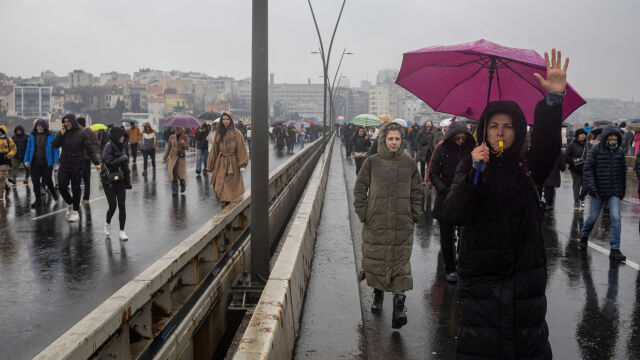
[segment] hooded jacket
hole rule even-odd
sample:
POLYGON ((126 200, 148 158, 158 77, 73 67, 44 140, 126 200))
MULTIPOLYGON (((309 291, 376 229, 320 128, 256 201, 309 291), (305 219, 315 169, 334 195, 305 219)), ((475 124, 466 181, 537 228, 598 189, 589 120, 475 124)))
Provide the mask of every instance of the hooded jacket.
POLYGON ((600 143, 592 147, 588 153, 583 172, 584 183, 591 195, 597 193, 600 198, 605 199, 614 196, 623 199, 626 191, 626 164, 625 155, 622 146, 622 138, 621 133, 617 126, 613 125, 607 125, 603 130, 600 143), (606 140, 609 135, 617 135, 618 141, 618 147, 614 150, 608 149, 606 140))
POLYGON ((124 186, 130 183, 130 172, 128 166, 128 157, 126 153, 125 145, 118 140, 124 135, 124 131, 118 127, 113 127, 109 133, 109 141, 106 145, 102 153, 102 161, 104 165, 101 171, 101 177, 103 180, 103 186, 124 186), (105 180, 107 173, 112 172, 118 172, 119 171, 123 172, 124 177, 121 181, 109 182, 105 180))
POLYGON ((455 176, 456 169, 461 160, 471 152, 475 146, 475 141, 472 135, 467 128, 464 123, 454 122, 451 126, 441 145, 437 147, 434 153, 429 166, 429 175, 430 183, 436 188, 436 197, 434 203, 433 214, 433 218, 440 219, 443 205, 455 176), (459 134, 466 134, 466 140, 462 145, 458 146, 455 141, 455 136, 459 134))
POLYGON ((367 158, 364 162, 357 178, 354 190, 354 203, 355 211, 363 225, 362 232, 362 271, 359 275, 360 280, 366 279, 369 286, 384 291, 403 291, 412 289, 413 285, 410 260, 413 244, 414 223, 418 221, 422 205, 423 183, 415 162, 400 149, 396 152, 389 151, 386 146, 384 136, 378 136, 378 153, 367 158))
POLYGON ((458 245, 458 274, 457 293, 461 314, 458 330, 457 359, 552 359, 552 354, 548 339, 548 329, 546 321, 546 290, 547 276, 545 247, 542 228, 543 211, 536 187, 546 179, 556 161, 561 145, 562 105, 548 106, 544 100, 537 104, 534 115, 535 124, 531 138, 531 146, 528 151, 522 151, 526 134, 526 121, 520 108, 515 102, 503 101, 489 103, 481 116, 478 132, 479 142, 485 136, 483 132, 491 116, 497 113, 508 113, 513 121, 516 138, 512 146, 499 156, 492 152, 477 186, 474 186, 475 169, 469 154, 460 162, 450 191, 444 203, 443 217, 448 221, 465 227, 458 245))
POLYGON ((45 150, 45 156, 47 160, 47 166, 53 166, 54 164, 59 162, 59 150, 53 147, 52 143, 56 136, 50 133, 49 129, 46 126, 46 122, 43 120, 38 120, 35 125, 31 134, 28 139, 27 146, 24 159, 24 162, 28 162, 33 167, 33 160, 35 153, 35 145, 37 130, 37 126, 39 125, 43 127, 44 131, 43 133, 47 138, 45 150))
POLYGON ((4 125, 0 125, 0 165, 11 165, 11 159, 16 155, 17 151, 16 145, 9 135, 8 135, 6 127, 4 125))
POLYGON ((66 130, 63 135, 61 131, 52 142, 53 148, 62 148, 62 154, 60 161, 62 171, 75 172, 82 172, 84 156, 85 151, 95 165, 100 164, 100 160, 93 147, 86 133, 81 131, 74 115, 69 114, 62 117, 69 119, 72 124, 72 129, 66 130))
POLYGON ((23 162, 26 150, 28 140, 28 136, 25 133, 23 126, 19 125, 14 128, 14 135, 11 137, 16 145, 17 150, 17 154, 15 155, 15 159, 20 160, 18 161, 23 162), (16 134, 19 129, 23 134, 16 134))

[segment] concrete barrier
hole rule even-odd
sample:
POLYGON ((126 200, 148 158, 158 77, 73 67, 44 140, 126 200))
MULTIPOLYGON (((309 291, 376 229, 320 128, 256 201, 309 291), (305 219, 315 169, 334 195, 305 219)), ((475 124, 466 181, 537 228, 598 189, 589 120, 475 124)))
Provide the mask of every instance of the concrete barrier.
POLYGON ((317 230, 320 218, 333 146, 335 141, 334 137, 321 157, 289 223, 282 238, 282 247, 260 299, 233 359, 237 360, 254 359, 290 359, 295 341, 313 254, 317 230))

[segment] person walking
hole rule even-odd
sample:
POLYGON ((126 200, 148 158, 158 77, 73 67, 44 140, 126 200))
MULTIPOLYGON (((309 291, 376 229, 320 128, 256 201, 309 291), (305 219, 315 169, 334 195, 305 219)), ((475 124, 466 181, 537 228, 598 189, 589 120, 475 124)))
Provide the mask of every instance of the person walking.
POLYGON ((407 134, 410 153, 410 157, 414 159, 415 159, 417 151, 418 150, 416 140, 418 135, 420 131, 420 128, 418 124, 414 122, 408 129, 408 136, 407 134))
POLYGON ((11 192, 11 187, 6 181, 8 177, 11 164, 11 160, 17 153, 17 148, 12 138, 8 135, 6 127, 4 125, 0 125, 0 201, 3 201, 11 192))
MULTIPOLYGON (((91 161, 87 153, 85 151, 82 169, 82 175, 84 186, 82 201, 83 204, 89 204, 90 193, 91 165, 91 161)), ((79 128, 86 133, 90 143, 96 153, 99 153, 100 142, 96 134, 91 129, 86 127, 86 119, 82 117, 78 117, 77 120, 79 128)))
POLYGON ((435 142, 435 134, 433 130, 433 124, 431 121, 427 121, 421 129, 418 134, 416 138, 416 145, 417 149, 416 160, 420 165, 420 169, 422 178, 425 179, 427 174, 425 173, 428 168, 428 163, 431 159, 434 150, 435 142))
POLYGON ((566 157, 572 179, 573 196, 574 204, 574 211, 578 211, 585 206, 584 204, 584 200, 587 194, 587 189, 583 181, 583 170, 586 160, 588 152, 588 147, 586 139, 586 132, 582 129, 577 129, 574 134, 574 138, 569 144, 567 148, 566 157))
POLYGON ((173 131, 170 127, 166 127, 163 133, 163 140, 165 145, 164 148, 167 149, 169 140, 171 136, 172 134, 173 136, 173 131))
MULTIPOLYGON (((28 137, 25 133, 24 129, 22 125, 17 125, 14 130, 14 134, 12 137, 17 149, 17 152, 15 156, 11 158, 11 173, 8 181, 15 185, 16 183, 17 173, 21 165, 25 166, 24 165, 24 157, 26 150, 28 139, 28 137)), ((28 167, 25 167, 25 177, 22 184, 28 184, 28 180, 30 175, 30 171, 28 167)))
POLYGON ((621 231, 620 201, 624 198, 626 191, 626 162, 624 153, 621 146, 622 136, 618 127, 614 125, 608 125, 602 131, 601 142, 591 148, 588 153, 583 172, 585 186, 588 190, 590 198, 590 205, 589 214, 581 230, 580 249, 586 249, 588 245, 588 238, 605 202, 608 204, 611 224, 610 229, 610 252, 609 256, 611 260, 623 262, 627 258, 620 252, 621 231))
POLYGON ((58 186, 62 197, 68 205, 66 216, 69 222, 79 221, 79 215, 78 211, 80 202, 81 194, 80 184, 82 176, 84 161, 84 154, 87 153, 91 160, 96 165, 96 169, 100 170, 100 161, 86 133, 79 128, 75 115, 71 114, 66 114, 62 120, 62 127, 59 133, 52 142, 53 148, 61 148, 62 152, 60 159, 60 167, 58 171, 58 186), (68 185, 70 182, 73 196, 69 193, 68 185))
POLYGON ((228 113, 223 113, 216 132, 216 137, 214 143, 211 148, 206 168, 211 174, 210 182, 213 186, 217 199, 223 208, 245 192, 244 183, 241 170, 247 167, 249 159, 243 136, 241 132, 235 128, 231 117, 228 113))
POLYGON ((158 143, 157 133, 151 126, 149 122, 145 122, 143 126, 144 130, 140 139, 140 147, 142 152, 143 160, 143 170, 142 174, 143 176, 147 175, 148 158, 152 159, 151 160, 153 173, 155 173, 156 166, 155 159, 155 154, 158 143))
POLYGON ((102 160, 103 166, 100 174, 103 187, 108 204, 108 209, 106 215, 106 221, 104 227, 104 233, 109 238, 111 234, 111 221, 117 207, 119 214, 119 239, 124 241, 128 240, 128 236, 125 231, 126 213, 126 190, 132 188, 128 163, 128 157, 124 148, 125 137, 122 129, 118 127, 114 127, 109 133, 110 140, 107 144, 102 154, 102 160))
POLYGON ((386 123, 381 129, 377 154, 368 157, 364 162, 358 174, 354 190, 354 207, 359 220, 363 223, 362 234, 362 271, 357 275, 360 281, 366 279, 368 285, 374 289, 374 298, 371 308, 372 313, 379 313, 382 309, 384 292, 393 292, 392 328, 399 329, 407 323, 405 301, 406 297, 405 292, 413 288, 410 258, 412 253, 414 224, 418 221, 421 212, 423 192, 423 183, 414 160, 404 153, 402 146, 403 131, 400 125, 393 123, 386 123))
POLYGON ((351 139, 355 133, 355 128, 353 124, 349 124, 344 131, 345 139, 346 153, 346 157, 348 160, 351 156, 353 149, 353 144, 351 143, 351 139))
POLYGON ((549 331, 545 318, 547 305, 546 295, 547 275, 545 248, 542 225, 543 209, 537 188, 547 177, 561 149, 562 103, 566 86, 567 59, 562 67, 561 56, 553 49, 551 60, 546 52, 546 78, 535 74, 542 88, 546 90, 545 98, 537 103, 534 112, 535 125, 531 138, 530 150, 524 148, 527 129, 525 117, 519 105, 512 101, 489 102, 481 115, 477 132, 480 143, 459 165, 452 185, 443 207, 443 218, 447 221, 464 227, 459 243, 457 271, 458 279, 456 291, 460 313, 457 334, 457 359, 551 359, 553 355, 548 339, 549 331))
POLYGON ((133 163, 136 163, 137 159, 138 148, 140 139, 142 135, 141 129, 137 127, 135 122, 130 122, 130 127, 127 131, 128 139, 130 145, 131 151, 131 159, 133 163))
POLYGON ((59 150, 53 147, 52 143, 56 136, 49 131, 44 120, 37 120, 31 134, 28 139, 24 160, 25 167, 30 169, 31 176, 35 200, 31 205, 32 208, 38 208, 42 205, 41 196, 41 188, 40 184, 44 184, 49 190, 54 201, 58 201, 59 197, 53 183, 52 176, 53 166, 59 163, 59 150))
POLYGON ((353 144, 353 148, 356 167, 356 175, 358 174, 366 158, 367 158, 369 149, 371 145, 371 142, 365 128, 359 126, 357 130, 349 141, 353 144))
POLYGON ((204 167, 206 172, 206 166, 208 158, 209 152, 209 145, 207 139, 209 132, 207 126, 204 122, 196 131, 195 136, 196 145, 197 149, 196 172, 200 176, 202 167, 204 167))
POLYGON ((172 183, 172 196, 178 196, 178 180, 180 184, 180 192, 184 193, 186 189, 186 184, 185 180, 186 174, 186 152, 189 148, 189 138, 182 128, 175 128, 174 133, 169 139, 168 145, 163 158, 163 163, 169 162, 168 171, 168 176, 172 183))
POLYGON ((303 126, 302 126, 298 133, 299 142, 300 144, 300 148, 303 149, 305 145, 306 135, 306 128, 303 126))
POLYGON ((455 245, 456 241, 455 232, 456 225, 447 221, 442 217, 443 205, 446 198, 452 185, 457 167, 462 160, 469 155, 475 146, 475 140, 463 122, 455 122, 451 126, 441 145, 435 150, 429 167, 429 175, 430 183, 436 188, 436 196, 433 209, 433 218, 439 220, 440 234, 440 245, 445 267, 446 282, 457 282, 455 245))
POLYGON ((286 134, 287 152, 289 154, 293 154, 294 152, 294 148, 296 141, 297 134, 297 130, 293 124, 290 124, 286 129, 285 136, 286 134))

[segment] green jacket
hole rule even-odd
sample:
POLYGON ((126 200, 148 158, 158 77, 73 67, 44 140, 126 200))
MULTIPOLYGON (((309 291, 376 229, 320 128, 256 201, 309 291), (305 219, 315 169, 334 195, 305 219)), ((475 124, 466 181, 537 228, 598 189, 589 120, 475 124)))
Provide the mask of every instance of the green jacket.
POLYGON ((401 150, 397 152, 390 152, 384 143, 383 136, 378 136, 378 153, 366 159, 358 175, 354 191, 354 205, 356 213, 363 224, 362 237, 362 248, 363 256, 362 271, 359 275, 360 280, 366 279, 369 286, 384 291, 403 291, 412 289, 413 285, 410 260, 413 244, 414 223, 418 221, 421 211, 423 192, 423 183, 415 162, 401 150))

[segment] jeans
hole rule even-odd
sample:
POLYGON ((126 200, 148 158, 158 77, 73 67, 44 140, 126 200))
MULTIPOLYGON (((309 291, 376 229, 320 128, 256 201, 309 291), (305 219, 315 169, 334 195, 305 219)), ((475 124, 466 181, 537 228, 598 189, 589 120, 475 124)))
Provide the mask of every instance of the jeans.
POLYGON ((610 239, 610 245, 611 249, 620 249, 621 226, 620 205, 620 198, 613 196, 607 199, 598 199, 591 197, 589 213, 588 217, 583 226, 581 232, 582 237, 588 237, 591 232, 603 206, 605 201, 608 203, 610 215, 611 228, 610 239))
POLYGON ((299 135, 299 142, 301 146, 301 148, 304 148, 305 143, 305 139, 306 135, 299 135))
POLYGON ((196 172, 197 171, 201 171, 201 164, 204 164, 205 169, 208 157, 208 149, 197 149, 196 172))
POLYGON ((80 185, 82 176, 81 172, 72 172, 60 169, 58 173, 58 182, 60 194, 68 205, 73 205, 73 210, 78 212, 81 195, 81 190, 80 185), (71 183, 73 197, 69 192, 68 186, 70 181, 71 183))
POLYGON ((143 148, 142 152, 143 158, 143 167, 145 172, 147 170, 148 158, 149 156, 151 159, 152 166, 155 170, 156 165, 155 162, 155 149, 150 149, 144 150, 143 148))

